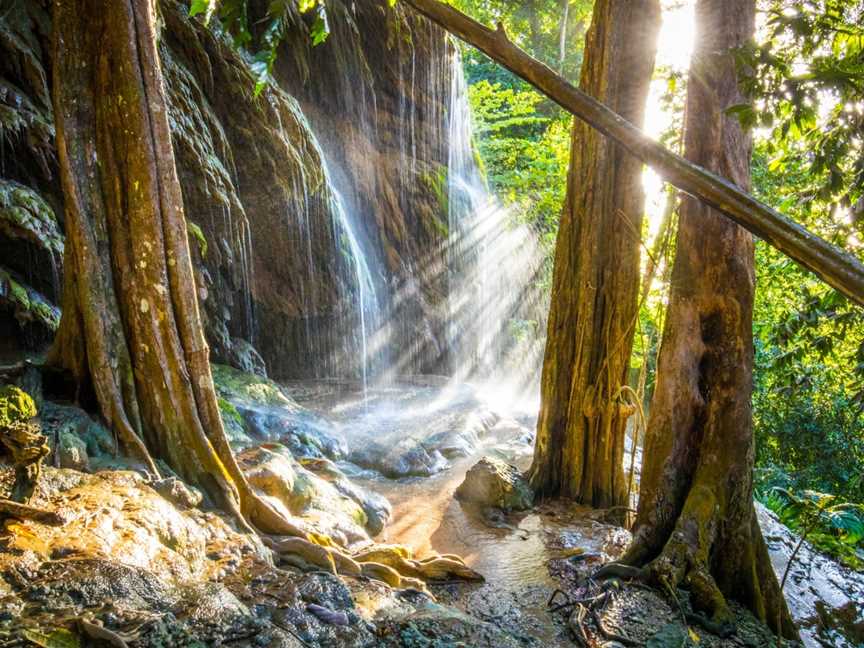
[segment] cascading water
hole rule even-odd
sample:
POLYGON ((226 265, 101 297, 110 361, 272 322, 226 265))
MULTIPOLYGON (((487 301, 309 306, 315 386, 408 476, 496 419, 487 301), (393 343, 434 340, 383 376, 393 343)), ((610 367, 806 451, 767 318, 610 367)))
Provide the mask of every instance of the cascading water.
POLYGON ((455 358, 453 375, 456 380, 470 379, 500 385, 505 382, 521 395, 537 389, 542 356, 545 306, 538 280, 542 259, 536 234, 499 203, 489 190, 475 156, 470 104, 458 49, 451 58, 451 92, 449 104, 448 205, 448 271, 450 320, 448 324, 448 340, 455 358))
POLYGON ((305 354, 300 361, 319 378, 358 376, 366 393, 376 357, 369 340, 382 320, 373 269, 376 258, 364 246, 358 218, 345 194, 337 185, 338 175, 332 171, 322 146, 298 104, 292 99, 282 96, 282 103, 271 102, 280 138, 292 158, 300 161, 297 172, 291 179, 291 198, 286 205, 286 221, 291 231, 289 241, 293 252, 301 262, 295 276, 294 291, 302 318, 302 332, 297 342, 305 354), (291 111, 288 123, 303 132, 304 138, 291 137, 280 113, 280 107, 291 111))
MULTIPOLYGON (((470 107, 460 58, 453 42, 430 26, 421 38, 395 40, 392 63, 372 73, 352 31, 332 45, 333 77, 326 89, 329 97, 334 83, 340 90, 331 104, 322 99, 324 87, 311 91, 297 87, 306 102, 292 103, 292 116, 284 115, 287 130, 297 121, 305 137, 282 134, 286 144, 302 161, 292 198, 286 205, 287 239, 299 262, 291 296, 297 314, 283 348, 294 349, 292 373, 329 377, 358 376, 366 389, 371 381, 386 382, 421 373, 452 374, 456 381, 488 379, 507 371, 501 361, 517 358, 512 333, 516 320, 541 319, 526 313, 527 292, 536 268, 536 237, 502 208, 488 190, 473 149, 470 107), (395 88, 396 92, 381 94, 378 109, 375 88, 395 88), (304 150, 295 150, 298 138, 306 142, 304 150), (303 116, 309 105, 309 121, 303 116)), ((540 364, 522 354, 518 371, 532 371, 540 364)), ((535 342, 542 334, 526 336, 535 342)))
POLYGON ((380 310, 374 282, 367 257, 360 244, 353 221, 345 207, 343 198, 333 183, 326 162, 322 156, 325 178, 332 194, 332 206, 336 221, 347 244, 353 270, 354 287, 357 291, 356 312, 360 326, 360 367, 364 399, 368 390, 369 368, 370 363, 369 344, 370 333, 376 329, 380 322, 380 310))
POLYGON ((451 90, 449 106, 448 140, 448 270, 450 318, 448 325, 448 342, 462 362, 458 365, 463 372, 477 368, 483 361, 485 333, 489 330, 483 319, 487 313, 485 307, 485 266, 482 262, 487 242, 480 230, 484 213, 492 207, 492 200, 474 159, 470 108, 459 53, 455 50, 451 67, 451 90))

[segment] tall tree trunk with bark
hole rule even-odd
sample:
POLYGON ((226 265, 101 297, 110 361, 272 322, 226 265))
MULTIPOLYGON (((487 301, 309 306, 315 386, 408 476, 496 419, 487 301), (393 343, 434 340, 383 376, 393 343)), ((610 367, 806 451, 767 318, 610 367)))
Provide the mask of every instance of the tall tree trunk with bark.
POLYGON ((154 474, 157 470, 151 455, 163 460, 185 480, 202 488, 214 503, 264 531, 299 534, 298 530, 252 492, 232 454, 221 423, 197 301, 181 195, 170 136, 162 75, 156 47, 155 7, 152 0, 54 0, 54 102, 58 150, 65 201, 67 234, 63 317, 51 361, 72 371, 79 383, 92 385, 102 414, 128 452, 140 458, 154 474))
MULTIPOLYGON (((639 284, 640 240, 644 198, 641 182, 642 162, 580 120, 574 122, 568 189, 556 245, 553 288, 541 388, 542 398, 534 461, 530 473, 531 484, 540 496, 565 496, 599 508, 625 504, 627 488, 622 466, 625 427, 631 408, 620 399, 620 388, 626 384, 637 310, 639 284)), ((598 0, 588 34, 580 88, 634 123, 642 122, 654 61, 660 12, 658 0, 598 0)))
MULTIPOLYGON (((644 568, 643 575, 672 592, 679 585, 689 588, 695 606, 709 613, 718 624, 732 620, 725 596, 733 597, 786 637, 796 635, 755 515, 752 478, 754 449, 751 404, 753 358, 752 315, 754 292, 754 252, 751 234, 694 198, 685 197, 681 206, 669 304, 658 363, 658 378, 650 413, 639 503, 633 543, 622 562, 644 568)), ((746 102, 739 89, 733 50, 747 42, 754 33, 755 0, 699 0, 696 7, 697 35, 689 79, 685 131, 685 157, 725 177, 746 191, 750 186, 751 137, 725 109, 746 102)))

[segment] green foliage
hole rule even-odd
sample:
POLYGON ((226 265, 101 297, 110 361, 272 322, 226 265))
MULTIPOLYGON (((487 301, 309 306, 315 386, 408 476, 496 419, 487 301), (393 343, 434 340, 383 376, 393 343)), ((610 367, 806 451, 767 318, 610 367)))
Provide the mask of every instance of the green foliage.
POLYGON ((803 183, 798 186, 799 195, 824 201, 835 200, 843 207, 856 209, 859 217, 864 217, 864 159, 860 135, 864 125, 864 2, 844 0, 764 0, 766 37, 759 45, 745 48, 739 54, 740 67, 747 72, 747 89, 757 101, 754 109, 734 107, 747 123, 771 129, 768 147, 772 171, 784 172, 790 164, 806 169, 803 183))
MULTIPOLYGON (((529 85, 473 48, 464 47, 463 57, 479 152, 491 188, 506 206, 511 206, 516 217, 540 233, 547 259, 547 272, 540 274, 541 282, 549 283, 552 253, 565 194, 570 153, 571 116, 556 104, 538 93, 529 85)), ((590 21, 593 3, 585 0, 452 0, 451 4, 484 24, 503 26, 512 41, 531 55, 558 70, 567 78, 577 81, 581 67, 584 35, 590 21), (562 27, 565 47, 561 48, 562 27)))
MULTIPOLYGON (((581 68, 582 56, 582 42, 591 17, 593 3, 586 0, 449 0, 453 5, 476 20, 490 26, 503 25, 511 41, 534 57, 562 73, 566 78, 577 79, 581 68), (565 28, 563 60, 561 56, 561 28, 565 28), (562 24, 566 13, 566 24, 562 24)), ((484 78, 516 87, 524 87, 523 82, 510 74, 478 52, 466 50, 466 62, 470 71, 469 82, 484 78)))
POLYGON ((778 486, 758 492, 758 497, 766 507, 775 512, 784 524, 795 531, 820 550, 836 557, 849 566, 856 569, 864 568, 864 505, 840 501, 836 496, 809 490, 795 491, 778 486))
MULTIPOLYGON (((794 487, 829 492, 858 503, 864 501, 864 481, 861 477, 864 459, 864 312, 764 243, 757 244, 757 292, 754 313, 756 368, 753 401, 758 466, 774 465, 795 476, 794 487)), ((752 173, 757 194, 762 199, 818 233, 842 245, 845 236, 838 232, 831 206, 826 201, 801 199, 798 191, 810 173, 804 161, 789 160, 785 176, 771 171, 767 143, 758 144, 752 173)))
POLYGON ((292 26, 304 25, 314 46, 325 41, 329 33, 325 3, 321 0, 269 0, 265 15, 255 22, 256 35, 253 39, 249 18, 249 0, 191 0, 190 16, 202 15, 206 23, 210 21, 215 14, 223 28, 232 36, 237 47, 252 52, 252 70, 256 81, 255 92, 257 96, 270 81, 279 46, 292 26))
POLYGON ((197 242, 202 259, 207 256, 208 244, 201 227, 196 223, 187 220, 187 228, 189 232, 197 242))
POLYGON ((470 86, 469 92, 480 154, 483 160, 491 188, 505 203, 518 206, 516 210, 525 222, 529 222, 548 235, 548 243, 553 242, 565 194, 570 148, 570 119, 565 114, 552 119, 538 113, 541 98, 533 91, 516 89, 483 79, 470 86))

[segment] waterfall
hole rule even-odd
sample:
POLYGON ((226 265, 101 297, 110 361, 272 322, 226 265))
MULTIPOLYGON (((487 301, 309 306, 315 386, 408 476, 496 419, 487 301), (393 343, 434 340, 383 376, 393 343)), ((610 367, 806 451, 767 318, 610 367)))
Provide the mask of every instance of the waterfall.
POLYGON ((451 84, 448 121, 448 265, 449 303, 448 341, 454 357, 453 374, 455 380, 473 380, 495 385, 495 390, 501 392, 505 382, 515 397, 522 398, 528 392, 539 391, 539 375, 544 344, 546 303, 539 280, 543 258, 537 234, 508 209, 502 206, 488 188, 475 154, 470 104, 460 55, 457 48, 451 59, 451 84))
POLYGON ((484 320, 488 310, 484 308, 486 283, 484 257, 487 241, 482 232, 483 216, 491 207, 491 197, 474 158, 471 116, 466 83, 462 70, 460 53, 457 48, 452 55, 451 68, 451 85, 448 121, 448 263, 449 305, 448 342, 452 351, 456 356, 460 373, 470 373, 483 362, 484 346, 483 337, 488 329, 484 320))
POLYGON ((337 190, 332 180, 326 161, 322 154, 322 162, 326 181, 332 196, 331 203, 339 230, 346 240, 353 270, 353 281, 357 296, 355 307, 360 326, 360 367, 364 399, 368 389, 370 356, 369 351, 370 332, 374 331, 380 323, 380 307, 376 293, 374 280, 370 271, 368 258, 360 244, 353 220, 345 206, 341 193, 337 190))
POLYGON ((301 317, 287 342, 298 346, 292 354, 301 369, 319 378, 337 378, 355 375, 360 379, 365 395, 375 367, 376 350, 370 340, 382 324, 381 305, 376 289, 376 278, 381 275, 375 254, 365 245, 360 216, 353 207, 351 186, 344 183, 344 170, 331 164, 322 144, 298 103, 292 98, 282 95, 278 103, 273 95, 271 99, 274 126, 289 159, 297 162, 296 171, 288 178, 289 198, 285 205, 286 242, 296 270, 291 278, 295 283, 289 288, 301 317))

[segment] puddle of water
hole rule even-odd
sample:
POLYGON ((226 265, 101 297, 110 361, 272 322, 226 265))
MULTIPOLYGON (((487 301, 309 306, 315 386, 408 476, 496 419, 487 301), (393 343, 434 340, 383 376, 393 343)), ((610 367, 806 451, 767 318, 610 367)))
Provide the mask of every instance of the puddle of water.
POLYGON ((544 521, 540 515, 533 513, 511 520, 512 528, 497 528, 488 526, 475 511, 467 511, 452 496, 463 480, 467 471, 482 454, 482 449, 477 454, 459 460, 447 471, 429 478, 396 481, 386 480, 372 480, 363 485, 386 496, 393 506, 393 520, 384 533, 383 540, 408 546, 418 555, 422 556, 432 552, 458 554, 473 568, 483 574, 489 584, 503 588, 537 585, 555 586, 545 565, 552 556, 544 543, 544 521))

